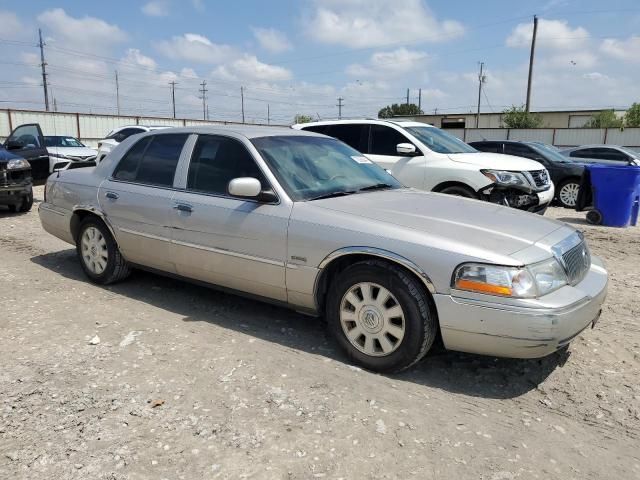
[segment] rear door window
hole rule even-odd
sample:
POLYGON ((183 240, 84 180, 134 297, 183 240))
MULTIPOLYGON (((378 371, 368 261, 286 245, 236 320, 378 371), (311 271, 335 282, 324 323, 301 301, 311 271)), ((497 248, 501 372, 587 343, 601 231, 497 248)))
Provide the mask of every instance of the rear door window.
POLYGON ((408 143, 412 144, 402 133, 390 127, 382 125, 371 125, 371 148, 369 153, 377 155, 398 156, 397 149, 397 145, 401 143, 408 143))
POLYGON ((170 188, 173 184, 175 172, 181 152, 188 135, 184 134, 165 134, 146 137, 137 142, 124 156, 116 168, 113 175, 113 179, 170 188))
POLYGON ((498 142, 473 142, 469 144, 478 150, 483 152, 498 153, 503 153, 502 144, 498 142))
POLYGON ((625 154, 615 149, 609 148, 592 148, 593 158, 608 160, 623 162, 629 162, 629 157, 625 154))
POLYGON ((369 125, 365 124, 339 124, 337 125, 331 125, 329 129, 324 133, 340 140, 355 149, 363 153, 367 153, 368 147, 369 125))

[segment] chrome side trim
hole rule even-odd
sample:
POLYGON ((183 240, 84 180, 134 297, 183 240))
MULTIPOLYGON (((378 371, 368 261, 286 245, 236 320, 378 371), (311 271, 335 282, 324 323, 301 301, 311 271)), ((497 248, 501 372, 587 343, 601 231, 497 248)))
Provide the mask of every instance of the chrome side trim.
POLYGON ((285 263, 281 261, 266 258, 262 257, 258 257, 228 250, 213 247, 209 247, 201 245, 184 242, 175 240, 171 240, 171 244, 172 243, 179 245, 188 247, 220 254, 234 257, 282 267, 284 267, 285 263))
POLYGON ((43 201, 39 206, 39 210, 44 210, 51 213, 61 216, 66 216, 66 214, 50 207, 45 205, 43 201))
POLYGON ((321 261, 318 267, 319 271, 316 281, 316 285, 314 289, 317 295, 317 282, 324 268, 331 262, 336 259, 347 255, 364 254, 383 258, 399 264, 410 270, 419 277, 430 293, 435 294, 436 292, 435 286, 428 275, 421 268, 411 261, 399 255, 387 250, 372 247, 356 246, 352 246, 339 249, 329 254, 321 261))
POLYGON ((151 234, 128 229, 119 227, 118 230, 122 232, 151 239, 167 242, 167 243, 171 243, 171 239, 164 237, 158 236, 151 234))

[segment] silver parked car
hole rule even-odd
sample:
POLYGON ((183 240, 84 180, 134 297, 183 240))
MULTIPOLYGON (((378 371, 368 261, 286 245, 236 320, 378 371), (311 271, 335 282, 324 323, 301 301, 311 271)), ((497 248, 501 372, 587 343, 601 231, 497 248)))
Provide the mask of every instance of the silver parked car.
POLYGON ((62 172, 49 178, 39 212, 44 230, 76 246, 82 267, 91 281, 104 284, 124 279, 134 266, 200 281, 284 305, 302 312, 326 316, 330 329, 350 358, 367 368, 384 372, 397 371, 413 365, 427 353, 439 332, 447 349, 493 355, 526 358, 545 356, 565 346, 584 329, 596 323, 606 294, 607 274, 600 260, 591 256, 582 235, 566 224, 490 203, 405 188, 387 172, 344 143, 316 133, 265 127, 205 127, 158 130, 126 139, 97 167, 62 172))

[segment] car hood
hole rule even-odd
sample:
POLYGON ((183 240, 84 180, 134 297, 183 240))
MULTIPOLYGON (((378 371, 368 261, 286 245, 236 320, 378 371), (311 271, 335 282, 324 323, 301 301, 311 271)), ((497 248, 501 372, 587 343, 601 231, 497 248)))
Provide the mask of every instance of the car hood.
POLYGON ((478 152, 476 153, 467 153, 447 154, 450 159, 457 162, 469 164, 488 169, 516 171, 530 171, 541 170, 545 168, 539 162, 525 158, 509 155, 486 152, 478 152))
POLYGON ((84 158, 94 156, 97 154, 96 150, 86 147, 47 147, 47 151, 52 155, 62 155, 77 158, 84 158))
POLYGON ((19 159, 23 158, 23 157, 16 155, 1 147, 0 148, 0 163, 5 163, 11 161, 9 160, 19 159))
MULTIPOLYGON (((408 189, 365 193, 308 202, 318 208, 329 210, 354 218, 370 220, 424 233, 429 237, 426 241, 453 248, 471 249, 478 253, 487 252, 491 254, 510 255, 532 246, 559 229, 567 228, 566 237, 572 230, 563 223, 537 215, 490 203, 447 195, 408 189)), ((371 232, 377 231, 376 225, 371 224, 371 232)), ((403 233, 398 230, 395 234, 402 237, 403 233)), ((344 218, 339 220, 349 223, 349 219, 344 218)), ((544 258, 551 255, 545 251, 544 258)))

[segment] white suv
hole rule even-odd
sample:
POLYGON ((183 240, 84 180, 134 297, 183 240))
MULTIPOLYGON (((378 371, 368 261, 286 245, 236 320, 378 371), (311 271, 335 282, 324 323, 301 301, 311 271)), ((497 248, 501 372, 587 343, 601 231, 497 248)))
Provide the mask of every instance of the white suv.
POLYGON ((546 169, 539 162, 519 157, 478 151, 451 134, 428 124, 406 121, 370 120, 338 120, 292 125, 295 129, 312 131, 335 137, 363 153, 368 158, 389 171, 405 185, 419 189, 485 200, 532 212, 543 214, 554 196, 554 187, 546 169))
POLYGON ((129 125, 131 126, 125 126, 119 127, 109 132, 106 137, 98 142, 98 150, 96 158, 96 164, 100 163, 113 148, 130 136, 153 130, 168 128, 170 128, 165 126, 129 125))

